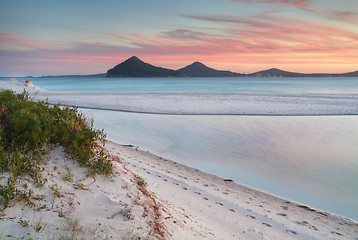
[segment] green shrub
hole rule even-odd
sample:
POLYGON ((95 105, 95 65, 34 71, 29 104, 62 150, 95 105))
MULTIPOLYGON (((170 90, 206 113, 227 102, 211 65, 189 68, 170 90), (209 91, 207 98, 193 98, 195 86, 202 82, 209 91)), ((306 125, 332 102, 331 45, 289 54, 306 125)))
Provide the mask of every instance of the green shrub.
POLYGON ((73 180, 74 175, 69 171, 64 175, 62 177, 65 182, 72 182, 73 180))
POLYGON ((147 185, 146 181, 140 177, 137 178, 137 183, 140 187, 145 188, 147 185))
POLYGON ((0 207, 1 205, 0 211, 2 211, 11 206, 16 204, 18 202, 24 200, 27 205, 31 207, 34 207, 35 205, 30 199, 32 195, 33 191, 32 190, 26 191, 22 191, 17 188, 17 181, 12 177, 11 176, 8 180, 7 185, 0 185, 0 207))
MULTIPOLYGON (((51 106, 45 102, 34 102, 30 100, 28 93, 24 92, 20 94, 16 94, 8 90, 2 90, 0 93, 0 172, 10 172, 15 182, 18 177, 28 174, 37 182, 41 181, 41 173, 42 169, 41 164, 43 156, 48 150, 50 145, 57 144, 65 147, 66 151, 73 155, 81 165, 89 168, 91 174, 96 174, 111 175, 113 172, 113 166, 111 160, 99 147, 98 142, 105 144, 105 134, 101 131, 93 129, 93 122, 88 123, 83 115, 78 112, 77 108, 61 107, 57 105, 51 106)), ((6 202, 5 195, 0 195, 0 204, 4 207, 6 202)))

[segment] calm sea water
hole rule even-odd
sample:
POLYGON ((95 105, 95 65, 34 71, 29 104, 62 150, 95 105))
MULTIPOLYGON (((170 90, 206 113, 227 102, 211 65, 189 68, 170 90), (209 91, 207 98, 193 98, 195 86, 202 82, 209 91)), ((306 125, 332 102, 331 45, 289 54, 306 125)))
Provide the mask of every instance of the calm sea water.
MULTIPOLYGON (((82 109, 83 112, 94 118, 95 127, 100 129, 104 128, 110 140, 125 144, 131 144, 159 155, 196 168, 225 177, 255 188, 314 207, 358 220, 358 116, 312 117, 216 116, 177 116, 128 113, 82 109)), ((34 84, 47 90, 71 92, 111 92, 146 93, 150 92, 171 93, 228 93, 251 94, 358 94, 358 78, 184 78, 110 79, 102 78, 31 78, 34 84)))
POLYGON ((160 156, 221 176, 233 179, 238 182, 285 198, 309 205, 316 208, 331 212, 358 220, 358 116, 312 117, 208 116, 179 116, 110 112, 98 110, 83 110, 88 116, 94 118, 95 127, 99 129, 105 129, 109 139, 122 144, 131 144, 154 153, 160 156))
MULTIPOLYGON (((48 90, 71 92, 111 92, 144 93, 152 92, 157 93, 230 93, 253 94, 304 94, 311 93, 324 94, 329 93, 333 94, 348 93, 358 93, 358 78, 144 78, 89 78, 85 77, 73 78, 30 78, 35 85, 48 90)), ((18 80, 22 80, 26 78, 18 78, 18 80)))

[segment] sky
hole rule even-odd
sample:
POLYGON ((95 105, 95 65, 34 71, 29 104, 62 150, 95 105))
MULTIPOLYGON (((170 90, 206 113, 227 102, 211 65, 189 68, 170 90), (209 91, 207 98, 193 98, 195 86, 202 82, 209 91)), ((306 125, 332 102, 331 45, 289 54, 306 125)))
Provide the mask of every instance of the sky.
POLYGON ((119 63, 134 55, 145 61, 154 65, 174 69, 179 69, 196 61, 200 61, 210 67, 222 70, 227 70, 243 73, 249 73, 274 67, 289 71, 309 73, 317 72, 338 73, 354 71, 358 70, 358 0, 179 0, 101 0, 63 0, 59 1, 39 0, 32 1, 24 0, 0 0, 0 76, 31 76, 103 73, 119 63))

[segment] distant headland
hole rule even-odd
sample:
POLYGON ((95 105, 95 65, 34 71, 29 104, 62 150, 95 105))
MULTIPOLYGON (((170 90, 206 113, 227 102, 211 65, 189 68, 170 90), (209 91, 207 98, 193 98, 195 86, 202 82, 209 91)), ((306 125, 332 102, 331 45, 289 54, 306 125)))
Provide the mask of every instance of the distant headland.
POLYGON ((303 73, 291 72, 273 68, 248 74, 239 73, 222 70, 218 70, 208 67, 200 62, 195 62, 182 68, 175 70, 154 66, 141 60, 137 56, 132 56, 123 62, 110 69, 105 73, 86 75, 73 75, 51 76, 43 76, 46 77, 96 77, 119 78, 123 78, 134 77, 139 78, 162 77, 358 77, 358 71, 353 72, 332 74, 328 73, 313 73, 307 74, 303 73))
POLYGON ((185 67, 175 70, 168 69, 154 66, 148 63, 142 62, 138 57, 134 56, 117 65, 113 68, 107 71, 106 77, 112 78, 125 77, 358 77, 358 71, 354 72, 338 74, 318 73, 309 74, 290 72, 274 68, 253 73, 249 74, 245 74, 228 71, 218 70, 208 67, 202 63, 198 62, 195 62, 185 67))

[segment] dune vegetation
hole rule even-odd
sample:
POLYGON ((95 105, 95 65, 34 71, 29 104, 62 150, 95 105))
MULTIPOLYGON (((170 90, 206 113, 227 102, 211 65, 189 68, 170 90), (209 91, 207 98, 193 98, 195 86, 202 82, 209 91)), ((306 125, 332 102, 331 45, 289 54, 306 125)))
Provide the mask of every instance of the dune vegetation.
POLYGON ((4 90, 0 92, 0 171, 3 179, 7 177, 7 184, 0 184, 0 210, 2 211, 20 201, 25 201, 28 206, 34 205, 31 200, 32 190, 21 187, 20 191, 18 187, 22 177, 29 177, 38 185, 44 184, 41 174, 42 170, 41 164, 45 155, 49 152, 52 146, 60 145, 77 160, 80 166, 84 166, 88 168, 88 175, 97 174, 108 176, 113 173, 113 166, 110 157, 106 155, 101 145, 104 145, 106 137, 104 133, 93 128, 93 122, 88 122, 82 114, 75 108, 65 107, 61 107, 57 105, 49 105, 46 101, 38 102, 32 101, 28 93, 24 91, 22 94, 16 94, 9 90, 4 90))

